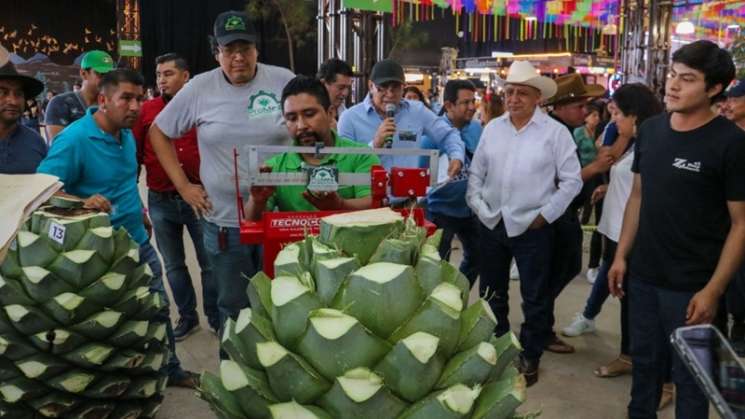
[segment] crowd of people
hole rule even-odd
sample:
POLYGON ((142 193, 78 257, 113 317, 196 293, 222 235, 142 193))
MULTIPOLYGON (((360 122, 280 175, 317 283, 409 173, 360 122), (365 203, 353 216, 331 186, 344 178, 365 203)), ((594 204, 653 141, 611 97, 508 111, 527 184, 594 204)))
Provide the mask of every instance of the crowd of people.
MULTIPOLYGON (((89 51, 81 61, 81 89, 49 97, 42 111, 34 100, 45 88, 39 80, 17 73, 5 50, 0 51, 0 174, 45 173, 60 177, 66 194, 82 197, 85 207, 110 213, 113 225, 126 227, 155 276, 152 288, 166 297, 160 261, 150 241, 154 234, 179 317, 167 330, 172 355, 164 369, 169 385, 195 387, 199 377, 181 367, 174 346, 200 328, 195 293, 185 259, 183 231, 188 230, 199 262, 206 322, 215 331, 250 303, 244 291, 248 279, 261 269, 261 246, 240 244, 233 177, 233 149, 251 144, 439 150, 442 173, 437 173, 437 186, 418 202, 390 197, 391 207, 425 206, 428 219, 444 231, 439 250, 441 257, 449 260, 455 236, 462 244, 461 271, 486 298, 497 319, 497 334, 510 332, 509 279, 513 259, 519 273, 523 318, 519 336, 523 349, 518 365, 529 386, 537 382, 542 352, 573 353, 576 349, 556 335, 555 303, 563 288, 582 271, 582 225, 596 220, 587 275, 593 286, 582 311, 559 332, 568 339, 596 330, 594 321, 609 295, 621 298, 619 357, 594 371, 600 378, 633 374, 629 418, 653 418, 675 384, 677 418, 707 418, 708 401, 668 342, 668 335, 680 326, 716 322, 741 351, 745 345, 745 273, 742 268, 745 236, 745 79, 728 88, 736 70, 728 52, 705 40, 681 47, 673 56, 663 104, 645 84, 625 84, 608 97, 604 87, 586 84, 579 73, 550 78, 540 75, 528 61, 515 61, 509 69, 503 91, 484 90, 466 80, 449 80, 444 87, 441 107, 435 114, 420 90, 406 85, 403 68, 393 60, 381 60, 372 67, 364 101, 348 106, 354 72, 346 62, 334 58, 322 64, 313 78, 258 61, 258 35, 245 13, 230 11, 216 17, 211 45, 218 68, 192 77, 186 59, 172 52, 156 58, 157 96, 145 100, 143 76, 129 69, 116 69, 109 53, 89 51), (141 167, 146 168, 147 206, 141 202, 137 184, 141 167), (38 122, 42 116, 50 146, 39 135, 38 122), (724 97, 719 116, 713 108, 724 97), (36 130, 25 121, 36 117, 36 130), (729 314, 735 326, 727 330, 729 314)), ((342 186, 335 192, 312 192, 300 186, 254 187, 247 190, 246 217, 259 220, 265 211, 356 210, 372 206, 369 186, 342 186)), ((369 173, 371 166, 420 167, 420 157, 285 153, 268 158, 259 171, 299 172, 308 167, 334 165, 340 172, 369 173)), ((158 315, 168 320, 167 306, 158 315)))

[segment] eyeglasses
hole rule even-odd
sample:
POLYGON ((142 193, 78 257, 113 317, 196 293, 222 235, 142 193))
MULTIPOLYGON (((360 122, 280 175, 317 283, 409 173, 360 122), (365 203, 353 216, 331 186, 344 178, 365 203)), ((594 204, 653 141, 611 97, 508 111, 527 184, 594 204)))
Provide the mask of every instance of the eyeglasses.
POLYGON ((383 85, 375 85, 376 90, 380 92, 381 93, 383 93, 387 91, 392 92, 396 92, 402 90, 403 86, 403 84, 394 82, 392 83, 386 83, 383 85))
POLYGON ((224 55, 228 57, 232 57, 237 54, 243 57, 247 56, 255 49, 255 45, 242 45, 238 46, 234 46, 218 47, 219 52, 224 55))

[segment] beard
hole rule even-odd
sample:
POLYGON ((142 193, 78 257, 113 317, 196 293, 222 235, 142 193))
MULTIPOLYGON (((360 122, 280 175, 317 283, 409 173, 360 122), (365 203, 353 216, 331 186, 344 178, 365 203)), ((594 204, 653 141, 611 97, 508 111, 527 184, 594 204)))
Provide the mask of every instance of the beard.
POLYGON ((323 140, 317 133, 313 132, 306 132, 300 136, 296 136, 294 140, 298 146, 314 146, 318 142, 323 142, 323 140))

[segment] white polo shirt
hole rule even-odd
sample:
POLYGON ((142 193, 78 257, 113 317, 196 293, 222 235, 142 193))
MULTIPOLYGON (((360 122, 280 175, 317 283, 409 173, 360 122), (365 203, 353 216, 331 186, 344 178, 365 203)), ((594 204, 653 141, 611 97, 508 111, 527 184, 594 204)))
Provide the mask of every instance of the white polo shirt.
POLYGON ((516 130, 507 113, 491 121, 484 129, 471 165, 467 196, 467 202, 485 226, 492 229, 503 219, 508 237, 518 236, 525 232, 536 217, 541 214, 550 224, 561 216, 582 187, 579 161, 572 136, 565 127, 537 108, 530 121, 520 130, 516 130))

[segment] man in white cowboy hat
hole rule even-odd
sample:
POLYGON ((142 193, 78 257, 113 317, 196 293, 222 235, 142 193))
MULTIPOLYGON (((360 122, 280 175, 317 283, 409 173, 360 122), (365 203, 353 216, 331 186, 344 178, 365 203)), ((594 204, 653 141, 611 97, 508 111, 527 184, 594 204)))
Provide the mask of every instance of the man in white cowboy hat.
POLYGON ((552 223, 562 215, 581 188, 580 168, 571 134, 562 125, 540 110, 537 104, 555 95, 556 85, 553 80, 537 75, 535 68, 527 60, 512 63, 506 82, 505 93, 506 114, 491 121, 484 129, 470 169, 467 202, 479 218, 481 225, 481 247, 482 251, 480 293, 494 293, 488 301, 498 320, 497 335, 507 333, 510 329, 508 317, 508 292, 510 261, 514 257, 520 272, 524 319, 519 338, 524 349, 521 357, 520 367, 530 386, 537 381, 539 361, 550 334, 551 299, 550 284, 551 261, 554 241, 552 223))

